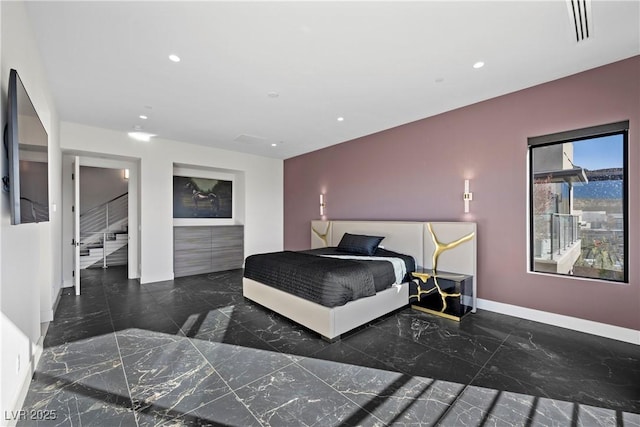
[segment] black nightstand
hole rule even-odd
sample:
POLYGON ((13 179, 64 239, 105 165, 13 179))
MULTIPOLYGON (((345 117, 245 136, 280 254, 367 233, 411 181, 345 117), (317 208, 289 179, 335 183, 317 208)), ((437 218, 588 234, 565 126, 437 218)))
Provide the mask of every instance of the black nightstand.
POLYGON ((473 276, 442 271, 438 271, 434 274, 432 270, 419 267, 411 274, 415 279, 410 282, 409 295, 409 301, 414 309, 458 321, 472 310, 473 300, 473 276))

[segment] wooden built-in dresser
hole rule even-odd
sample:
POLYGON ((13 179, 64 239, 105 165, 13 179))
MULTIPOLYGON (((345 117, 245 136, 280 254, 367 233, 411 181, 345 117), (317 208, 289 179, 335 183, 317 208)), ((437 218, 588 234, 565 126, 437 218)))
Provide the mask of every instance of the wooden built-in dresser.
POLYGON ((174 276, 178 277, 241 268, 244 261, 244 233, 242 225, 221 225, 217 226, 174 226, 174 276))

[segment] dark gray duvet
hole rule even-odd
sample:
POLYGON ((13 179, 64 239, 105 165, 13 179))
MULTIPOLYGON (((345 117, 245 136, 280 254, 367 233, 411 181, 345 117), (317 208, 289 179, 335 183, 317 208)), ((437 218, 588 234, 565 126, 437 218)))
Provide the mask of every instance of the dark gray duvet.
MULTIPOLYGON (((323 248, 314 250, 301 252, 288 251, 248 256, 245 263, 244 277, 254 280, 327 307, 341 306, 352 300, 373 295, 378 291, 388 288, 396 281, 393 266, 388 261, 363 261, 325 257, 320 255, 349 255, 331 248, 323 248)), ((408 273, 415 270, 414 260, 410 257, 379 249, 378 256, 398 256, 404 258, 408 273)))

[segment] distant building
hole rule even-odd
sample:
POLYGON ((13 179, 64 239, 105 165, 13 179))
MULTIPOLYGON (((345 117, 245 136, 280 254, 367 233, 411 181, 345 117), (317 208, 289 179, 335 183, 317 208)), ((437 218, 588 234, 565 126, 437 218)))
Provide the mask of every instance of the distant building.
MULTIPOLYGON (((588 182, 584 169, 573 164, 573 142, 537 148, 533 160, 534 181, 533 188, 534 234, 534 267, 535 271, 571 274, 574 265, 581 254, 580 227, 581 221, 588 224, 590 221, 584 218, 580 219, 579 214, 585 215, 585 212, 574 210, 573 195, 573 187, 588 182)), ((606 222, 606 213, 601 220, 606 222)))

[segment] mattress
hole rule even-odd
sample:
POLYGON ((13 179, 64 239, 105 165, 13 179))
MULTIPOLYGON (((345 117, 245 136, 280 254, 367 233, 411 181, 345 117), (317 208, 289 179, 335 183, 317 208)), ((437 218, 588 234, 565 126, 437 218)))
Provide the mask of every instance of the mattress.
POLYGON ((391 257, 404 265, 404 276, 415 270, 415 262, 412 257, 379 248, 373 257, 364 257, 338 251, 334 248, 323 248, 299 252, 288 251, 254 255, 246 258, 244 276, 248 278, 327 307, 334 307, 343 305, 350 301, 370 296, 398 282, 397 267, 390 261, 391 257))

